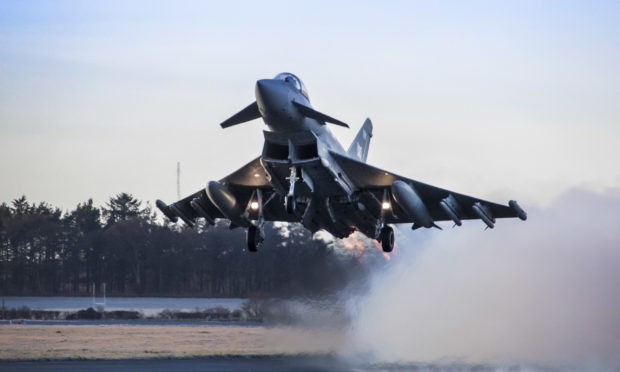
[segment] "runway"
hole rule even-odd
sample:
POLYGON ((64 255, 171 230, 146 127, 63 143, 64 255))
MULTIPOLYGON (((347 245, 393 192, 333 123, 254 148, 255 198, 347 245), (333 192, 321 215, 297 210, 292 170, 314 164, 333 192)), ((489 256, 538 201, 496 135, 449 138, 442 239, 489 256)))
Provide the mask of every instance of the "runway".
POLYGON ((254 372, 281 371, 347 371, 351 368, 333 358, 327 357, 292 356, 258 356, 256 357, 220 357, 177 359, 133 359, 111 360, 52 360, 30 361, 0 361, 0 371, 86 371, 174 371, 178 370, 189 371, 250 371, 254 372))
POLYGON ((562 370, 548 367, 520 366, 501 366, 457 364, 440 365, 430 364, 358 364, 349 362, 330 356, 231 356, 225 357, 190 358, 166 358, 99 360, 48 360, 26 361, 0 361, 0 371, 85 371, 160 371, 217 371, 274 372, 286 371, 317 372, 339 371, 344 372, 411 371, 448 371, 461 372, 474 371, 478 372, 493 371, 541 371, 550 372, 562 370))
POLYGON ((313 329, 284 326, 268 326, 224 324, 188 324, 184 325, 126 324, 107 325, 99 324, 69 325, 52 324, 0 325, 0 371, 83 371, 131 371, 138 370, 161 371, 179 370, 190 371, 346 371, 356 372, 393 371, 551 371, 563 369, 545 368, 519 365, 515 366, 480 364, 440 364, 408 363, 370 364, 367 354, 346 358, 338 351, 343 344, 341 332, 330 329, 313 329))

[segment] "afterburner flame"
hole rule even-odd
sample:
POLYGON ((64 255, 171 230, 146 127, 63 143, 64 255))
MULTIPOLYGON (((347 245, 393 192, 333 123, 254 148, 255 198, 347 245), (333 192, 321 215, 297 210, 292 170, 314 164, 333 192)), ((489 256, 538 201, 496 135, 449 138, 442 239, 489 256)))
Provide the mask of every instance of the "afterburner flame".
POLYGON ((362 255, 364 251, 365 248, 363 240, 358 236, 356 232, 348 237, 343 239, 342 240, 344 247, 348 249, 353 251, 356 257, 358 257, 362 255))
POLYGON ((382 251, 381 245, 376 240, 367 238, 360 233, 356 232, 346 238, 342 239, 343 246, 347 249, 352 251, 357 258, 361 257, 367 248, 374 247, 378 249, 382 254, 386 260, 390 260, 390 255, 382 251))

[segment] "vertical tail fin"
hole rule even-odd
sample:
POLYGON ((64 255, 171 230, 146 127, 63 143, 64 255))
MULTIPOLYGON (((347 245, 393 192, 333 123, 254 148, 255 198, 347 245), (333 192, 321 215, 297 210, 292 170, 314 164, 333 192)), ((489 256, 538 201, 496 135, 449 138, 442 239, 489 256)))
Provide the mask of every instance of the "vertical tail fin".
POLYGON ((350 157, 366 162, 367 157, 369 149, 370 140, 372 136, 372 132, 373 128, 371 120, 367 118, 360 129, 358 133, 351 144, 347 152, 350 157))

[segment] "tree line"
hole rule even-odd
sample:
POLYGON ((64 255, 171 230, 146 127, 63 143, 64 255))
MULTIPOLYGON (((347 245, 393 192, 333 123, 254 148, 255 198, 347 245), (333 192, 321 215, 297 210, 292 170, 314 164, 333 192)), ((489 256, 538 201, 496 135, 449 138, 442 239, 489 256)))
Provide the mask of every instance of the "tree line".
POLYGON ((355 249, 346 249, 341 241, 329 239, 314 238, 299 224, 265 224, 266 239, 256 254, 245 250, 245 229, 230 229, 227 221, 218 221, 215 226, 199 225, 191 229, 159 219, 150 207, 128 193, 120 193, 110 198, 104 206, 94 206, 92 199, 77 205, 74 210, 64 211, 47 203, 30 203, 25 196, 0 205, 0 290, 3 295, 89 295, 94 284, 99 294, 105 282, 108 296, 185 296, 230 297, 317 295, 341 289, 360 276, 366 275, 371 266, 385 261, 383 254, 368 242, 355 241, 355 249))

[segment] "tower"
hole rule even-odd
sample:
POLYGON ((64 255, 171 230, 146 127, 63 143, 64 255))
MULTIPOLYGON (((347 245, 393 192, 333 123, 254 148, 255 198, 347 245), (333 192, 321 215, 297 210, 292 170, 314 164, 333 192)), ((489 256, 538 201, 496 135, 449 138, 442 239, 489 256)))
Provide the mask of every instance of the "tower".
POLYGON ((180 175, 181 171, 180 166, 180 162, 177 162, 177 199, 181 199, 180 182, 180 175))

